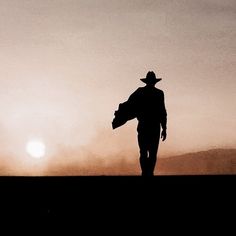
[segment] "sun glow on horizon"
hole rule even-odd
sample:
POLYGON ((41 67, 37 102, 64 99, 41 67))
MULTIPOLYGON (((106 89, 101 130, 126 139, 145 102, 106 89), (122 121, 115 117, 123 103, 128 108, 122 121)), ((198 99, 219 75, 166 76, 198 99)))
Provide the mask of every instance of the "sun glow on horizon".
POLYGON ((44 143, 40 141, 32 140, 34 141, 29 141, 26 145, 26 151, 32 158, 36 158, 38 159, 43 157, 44 155, 45 157, 45 152, 46 148, 44 143))

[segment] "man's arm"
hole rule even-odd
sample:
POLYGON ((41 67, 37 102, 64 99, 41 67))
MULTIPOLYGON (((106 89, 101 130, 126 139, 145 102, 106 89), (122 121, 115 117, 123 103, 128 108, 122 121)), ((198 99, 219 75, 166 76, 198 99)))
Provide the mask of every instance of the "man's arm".
POLYGON ((167 131, 166 133, 167 127, 167 114, 165 106, 165 102, 164 93, 162 92, 161 110, 161 125, 162 129, 161 136, 162 141, 164 141, 165 140, 167 136, 167 131))

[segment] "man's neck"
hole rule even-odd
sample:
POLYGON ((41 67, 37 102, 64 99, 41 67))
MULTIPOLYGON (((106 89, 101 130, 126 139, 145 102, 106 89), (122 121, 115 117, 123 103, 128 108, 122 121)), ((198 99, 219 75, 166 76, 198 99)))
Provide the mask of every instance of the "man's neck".
POLYGON ((150 85, 148 84, 144 87, 151 88, 155 88, 155 85, 150 85))

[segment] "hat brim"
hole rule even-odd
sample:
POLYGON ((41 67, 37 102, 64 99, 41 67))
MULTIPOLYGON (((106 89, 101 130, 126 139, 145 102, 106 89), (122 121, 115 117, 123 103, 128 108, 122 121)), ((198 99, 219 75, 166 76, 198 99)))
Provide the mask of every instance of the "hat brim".
POLYGON ((162 78, 158 78, 154 80, 149 80, 146 78, 141 78, 140 80, 145 83, 147 84, 150 83, 156 83, 162 80, 162 78))

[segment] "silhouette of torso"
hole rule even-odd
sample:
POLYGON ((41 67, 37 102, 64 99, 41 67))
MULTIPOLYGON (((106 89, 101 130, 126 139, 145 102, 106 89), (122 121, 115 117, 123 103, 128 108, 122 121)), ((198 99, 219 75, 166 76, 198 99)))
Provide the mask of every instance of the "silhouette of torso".
POLYGON ((137 130, 139 133, 146 132, 151 133, 160 132, 160 123, 164 129, 166 125, 166 111, 164 101, 164 95, 163 91, 153 86, 144 86, 146 87, 141 87, 136 90, 133 94, 131 94, 128 100, 135 108, 137 116, 138 121, 139 121, 138 125, 137 130))

